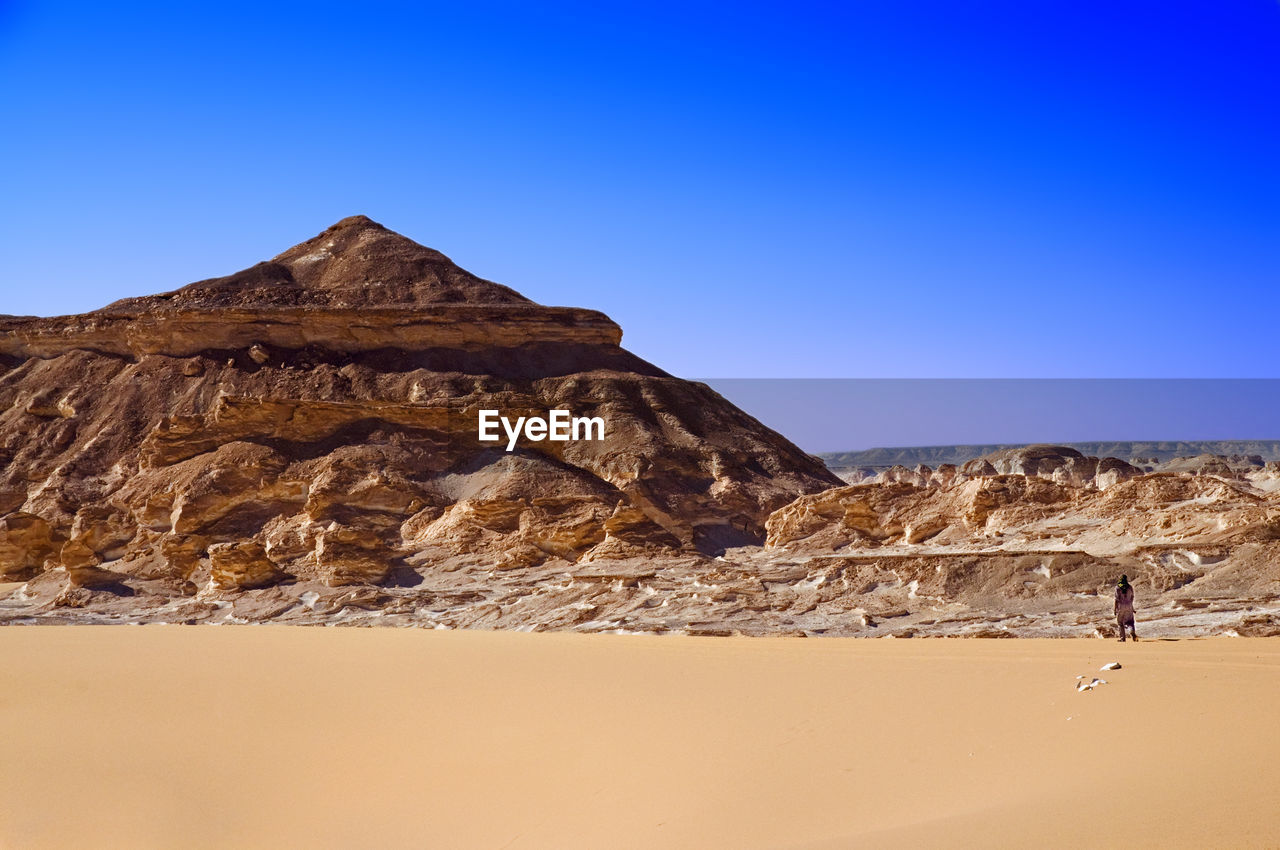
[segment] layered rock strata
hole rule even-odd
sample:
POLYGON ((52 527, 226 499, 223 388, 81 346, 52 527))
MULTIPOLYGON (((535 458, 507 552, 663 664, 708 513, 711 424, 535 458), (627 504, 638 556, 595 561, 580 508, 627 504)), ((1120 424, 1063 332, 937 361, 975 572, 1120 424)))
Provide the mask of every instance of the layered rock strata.
POLYGON ((839 482, 823 466, 704 386, 675 378, 621 349, 619 327, 597 311, 539 306, 510 289, 469 274, 444 256, 357 216, 264 263, 228 277, 198 282, 167 294, 129 299, 79 317, 0 319, 0 568, 4 578, 79 589, 115 584, 158 599, 224 595, 309 582, 325 588, 419 582, 434 570, 469 563, 506 569, 665 553, 697 558, 735 544, 762 541, 767 514, 798 496, 839 482), (477 415, 485 408, 513 417, 563 409, 607 422, 605 439, 558 442, 521 438, 514 450, 477 440, 477 415), (90 570, 106 570, 112 581, 88 580, 90 570))

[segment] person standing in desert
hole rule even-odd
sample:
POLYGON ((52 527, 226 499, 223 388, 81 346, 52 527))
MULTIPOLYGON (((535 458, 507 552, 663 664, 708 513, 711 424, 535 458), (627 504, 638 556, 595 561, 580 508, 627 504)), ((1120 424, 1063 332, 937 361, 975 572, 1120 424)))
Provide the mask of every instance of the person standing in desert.
POLYGON ((1126 639, 1126 626, 1135 643, 1138 639, 1136 635, 1134 608, 1134 591, 1126 575, 1122 575, 1117 585, 1115 592, 1114 611, 1120 631, 1119 641, 1123 643, 1126 639))

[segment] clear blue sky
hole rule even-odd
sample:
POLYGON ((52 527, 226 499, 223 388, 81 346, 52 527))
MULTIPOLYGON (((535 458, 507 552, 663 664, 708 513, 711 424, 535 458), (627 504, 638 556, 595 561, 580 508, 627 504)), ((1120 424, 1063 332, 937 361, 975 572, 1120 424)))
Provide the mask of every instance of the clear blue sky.
POLYGON ((889 446, 1055 443, 1107 441, 1159 441, 1280 440, 1280 379, 1016 379, 1010 380, 928 379, 718 379, 710 382, 719 393, 810 452, 844 451, 889 446))
POLYGON ((251 266, 352 213, 364 213, 543 303, 601 308, 623 325, 627 347, 678 375, 702 377, 1272 377, 1280 374, 1274 339, 1280 288, 1280 2, 1109 2, 595 3, 93 4, 0 0, 0 313, 68 313, 251 266))

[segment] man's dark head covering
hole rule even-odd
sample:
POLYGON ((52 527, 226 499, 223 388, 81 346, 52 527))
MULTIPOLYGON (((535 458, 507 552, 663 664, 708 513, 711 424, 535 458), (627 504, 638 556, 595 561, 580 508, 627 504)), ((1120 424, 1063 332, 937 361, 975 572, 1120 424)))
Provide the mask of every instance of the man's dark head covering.
POLYGON ((1127 574, 1122 574, 1118 583, 1122 587, 1129 585, 1127 574))

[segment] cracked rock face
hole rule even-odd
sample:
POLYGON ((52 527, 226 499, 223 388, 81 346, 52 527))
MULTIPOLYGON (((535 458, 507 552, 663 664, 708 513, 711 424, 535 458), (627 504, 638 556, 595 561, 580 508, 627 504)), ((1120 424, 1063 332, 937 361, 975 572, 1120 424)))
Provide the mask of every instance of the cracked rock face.
POLYGON ((677 379, 622 349, 618 325, 594 310, 542 307, 363 217, 354 217, 251 269, 163 294, 123 300, 90 314, 56 318, 0 317, 0 578, 31 582, 32 591, 74 588, 58 598, 86 605, 83 591, 112 586, 135 590, 134 607, 229 598, 282 585, 329 587, 411 585, 463 563, 501 570, 566 569, 601 560, 668 555, 697 561, 730 545, 763 541, 767 515, 795 498, 840 483, 819 461, 737 409, 704 385, 677 379), (495 408, 512 417, 558 409, 606 420, 604 440, 568 442, 520 440, 514 451, 477 440, 477 412, 495 408))

